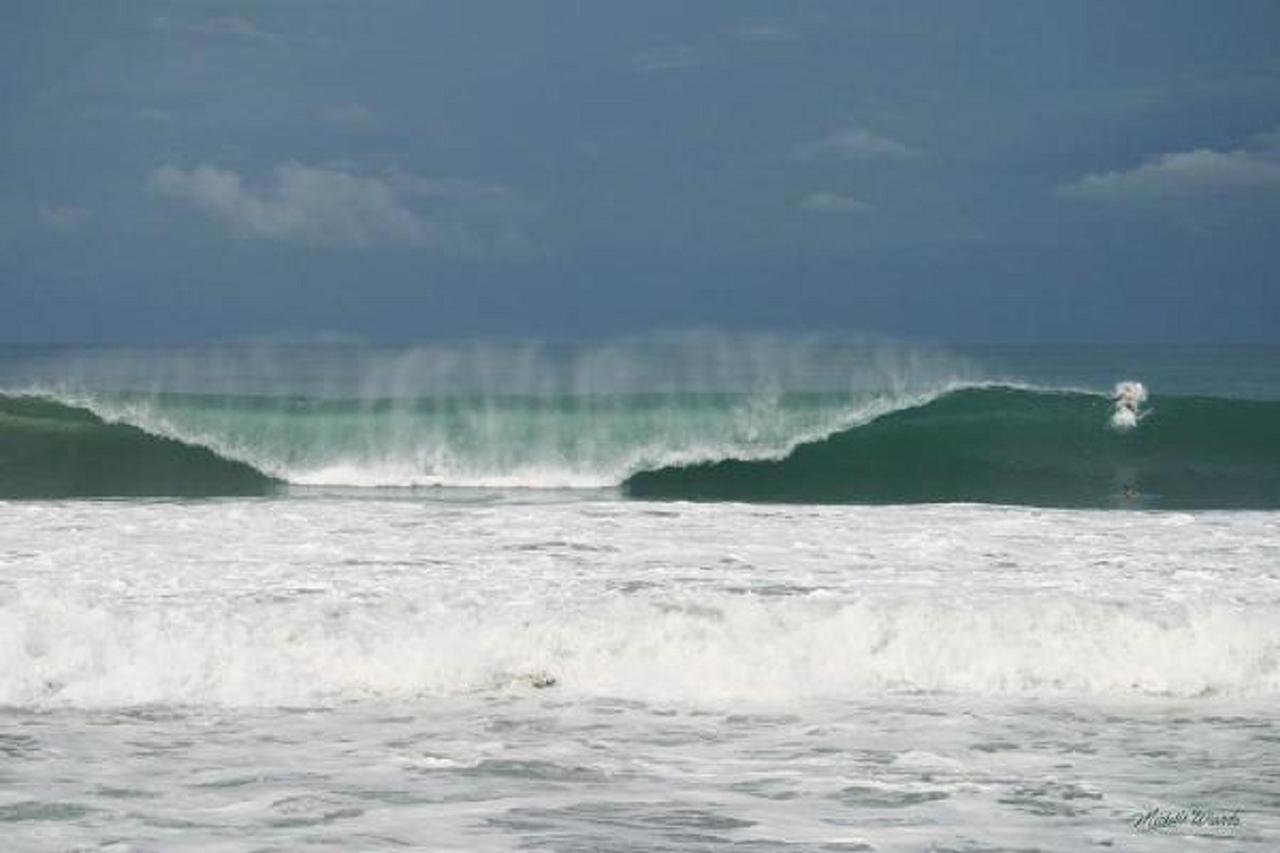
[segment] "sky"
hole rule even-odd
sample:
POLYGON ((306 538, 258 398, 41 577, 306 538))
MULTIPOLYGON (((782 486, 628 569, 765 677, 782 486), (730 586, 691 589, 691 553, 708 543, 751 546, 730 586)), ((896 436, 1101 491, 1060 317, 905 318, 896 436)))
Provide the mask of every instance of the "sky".
POLYGON ((195 2, 3 0, 0 33, 0 343, 170 343, 320 336, 399 342, 498 336, 574 341, 681 327, 869 334, 953 343, 1280 343, 1280 2, 1254 2, 711 2, 195 2))

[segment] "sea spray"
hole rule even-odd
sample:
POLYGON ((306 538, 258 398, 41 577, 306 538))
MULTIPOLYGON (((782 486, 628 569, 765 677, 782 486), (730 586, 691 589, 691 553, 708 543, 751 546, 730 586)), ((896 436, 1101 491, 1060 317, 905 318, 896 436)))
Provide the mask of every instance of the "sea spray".
POLYGON ((974 376, 973 366, 944 352, 891 344, 773 336, 691 333, 570 347, 531 343, 471 343, 400 349, 319 346, 222 348, 159 352, 112 351, 81 360, 73 353, 27 367, 19 390, 94 413, 103 423, 128 425, 250 465, 270 478, 303 485, 384 487, 477 486, 568 488, 616 486, 635 470, 704 460, 778 457, 796 446, 901 407, 921 402, 974 376))
POLYGON ((7 373, 10 393, 0 395, 0 496, 19 497, 258 494, 281 487, 620 489, 642 498, 821 503, 979 502, 1049 506, 1140 508, 1268 508, 1280 505, 1280 402, 1163 395, 1157 413, 1140 381, 1124 380, 1109 394, 989 383, 974 367, 941 351, 889 345, 769 336, 683 335, 570 347, 531 343, 474 343, 407 349, 318 346, 104 353, 95 359, 64 353, 7 373))
POLYGON ((1048 506, 1139 508, 1266 508, 1280 505, 1280 402, 1187 397, 1162 399, 1160 412, 1137 429, 1117 430, 1109 426, 1106 396, 981 385, 913 399, 875 396, 857 403, 840 394, 782 394, 770 399, 728 394, 377 401, 198 395, 102 395, 79 406, 44 397, 0 396, 0 497, 262 494, 283 486, 565 488, 622 487, 625 494, 644 498, 822 503, 980 502, 1048 506))

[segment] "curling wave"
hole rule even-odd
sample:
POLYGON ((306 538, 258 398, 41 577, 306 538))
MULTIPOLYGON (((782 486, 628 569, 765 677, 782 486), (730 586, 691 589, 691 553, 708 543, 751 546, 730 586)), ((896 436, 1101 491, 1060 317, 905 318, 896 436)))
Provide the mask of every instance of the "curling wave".
POLYGON ((308 396, 124 392, 72 395, 0 396, 0 497, 165 494, 241 494, 268 491, 278 485, 410 488, 432 486, 533 488, 615 488, 636 470, 724 458, 776 458, 802 443, 929 397, 873 392, 860 395, 830 392, 445 395, 414 398, 338 399, 308 396))
POLYGON ((457 486, 563 488, 621 487, 628 496, 652 499, 833 503, 978 502, 1065 507, 1280 508, 1280 402, 1201 397, 1162 397, 1147 406, 1146 390, 1136 383, 1122 383, 1114 396, 999 386, 963 386, 916 394, 797 392, 768 395, 737 393, 464 396, 355 400, 292 396, 209 394, 118 394, 66 399, 0 395, 0 497, 268 494, 287 485, 377 487, 457 486))
POLYGON ((873 421, 797 447, 783 458, 771 460, 725 460, 639 472, 625 482, 627 494, 643 498, 831 503, 979 502, 1061 507, 1280 508, 1280 402, 1170 396, 1144 412, 1137 407, 1148 399, 1142 386, 1126 382, 1112 399, 1096 394, 982 386, 954 391, 920 406, 895 411, 873 421))
POLYGON ((247 464, 218 455, 210 448, 154 434, 127 423, 110 423, 86 408, 39 397, 0 395, 0 498, 53 498, 99 496, 177 496, 256 495, 271 492, 279 483, 247 464))

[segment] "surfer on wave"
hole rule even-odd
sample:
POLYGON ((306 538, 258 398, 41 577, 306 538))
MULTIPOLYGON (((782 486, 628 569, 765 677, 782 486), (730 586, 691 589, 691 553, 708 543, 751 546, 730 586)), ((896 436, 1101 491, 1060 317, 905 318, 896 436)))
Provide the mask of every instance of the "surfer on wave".
POLYGON ((1115 405, 1110 421, 1113 428, 1123 431, 1134 428, 1146 413, 1141 411, 1141 406, 1147 399, 1147 390, 1141 382, 1131 381, 1125 381, 1117 384, 1114 389, 1112 397, 1115 405))

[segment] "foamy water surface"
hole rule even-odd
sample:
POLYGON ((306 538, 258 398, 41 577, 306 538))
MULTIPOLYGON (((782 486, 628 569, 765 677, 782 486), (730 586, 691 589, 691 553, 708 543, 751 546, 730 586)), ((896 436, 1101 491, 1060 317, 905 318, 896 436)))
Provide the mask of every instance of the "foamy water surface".
POLYGON ((609 495, 477 491, 401 499, 300 494, 268 500, 0 503, 0 814, 10 849, 291 849, 318 843, 345 849, 914 849, 1210 849, 1268 849, 1280 836, 1275 797, 1280 771, 1280 518, 1273 512, 1194 513, 1084 512, 972 506, 830 507, 621 502, 609 495), (1139 831, 1131 823, 1145 811, 1186 807, 1233 811, 1239 825, 1139 831))

